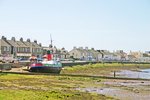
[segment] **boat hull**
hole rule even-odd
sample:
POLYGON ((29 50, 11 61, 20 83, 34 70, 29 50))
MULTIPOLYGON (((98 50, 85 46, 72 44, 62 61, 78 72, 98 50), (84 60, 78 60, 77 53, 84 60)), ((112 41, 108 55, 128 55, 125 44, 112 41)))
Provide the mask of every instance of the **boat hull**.
POLYGON ((59 74, 62 69, 62 64, 60 62, 52 61, 46 61, 48 62, 44 62, 40 63, 41 62, 36 63, 32 63, 30 66, 29 71, 32 72, 37 72, 50 73, 55 73, 59 74))
POLYGON ((63 67, 57 67, 43 66, 35 66, 33 67, 32 67, 28 70, 31 72, 36 72, 49 73, 55 73, 59 74, 61 72, 62 68, 63 67))

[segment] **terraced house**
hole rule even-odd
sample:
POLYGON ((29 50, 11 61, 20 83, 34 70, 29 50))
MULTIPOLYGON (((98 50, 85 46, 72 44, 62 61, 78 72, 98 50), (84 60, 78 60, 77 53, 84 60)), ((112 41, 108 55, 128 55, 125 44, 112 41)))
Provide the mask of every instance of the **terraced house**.
POLYGON ((20 41, 16 41, 17 45, 18 43, 17 52, 17 57, 20 57, 27 58, 31 56, 30 47, 31 46, 28 46, 24 43, 23 38, 20 38, 20 41))
POLYGON ((9 56, 13 53, 11 52, 12 50, 11 45, 7 42, 7 38, 3 36, 2 37, 0 40, 0 55, 5 55, 9 56))
POLYGON ((35 41, 30 43, 32 44, 31 48, 32 52, 31 50, 31 54, 37 56, 42 57, 43 53, 43 51, 41 43, 39 43, 38 45, 37 40, 33 40, 35 41))
POLYGON ((0 54, 2 55, 6 55, 6 54, 10 56, 10 55, 14 57, 15 59, 15 57, 28 58, 33 55, 38 56, 42 56, 42 48, 41 44, 38 44, 37 41, 31 42, 30 43, 30 39, 27 39, 27 41, 23 41, 23 37, 22 39, 21 37, 19 41, 16 41, 15 37, 11 37, 13 38, 11 40, 7 40, 6 37, 2 36, 2 38, 0 40, 0 54))
POLYGON ((102 54, 96 50, 93 49, 95 48, 88 49, 88 47, 85 47, 85 50, 83 47, 79 47, 79 48, 74 47, 69 53, 70 57, 76 59, 86 61, 92 61, 90 60, 95 61, 100 61, 102 58, 102 54))

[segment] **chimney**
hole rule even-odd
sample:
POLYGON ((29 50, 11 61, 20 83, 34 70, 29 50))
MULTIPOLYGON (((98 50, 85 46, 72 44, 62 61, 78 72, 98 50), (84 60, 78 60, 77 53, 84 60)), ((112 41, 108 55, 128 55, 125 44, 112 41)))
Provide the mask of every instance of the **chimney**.
POLYGON ((50 43, 49 47, 52 48, 53 47, 50 43))
POLYGON ((27 42, 30 42, 30 39, 28 37, 27 42))
POLYGON ((65 50, 64 46, 61 50, 65 50))
POLYGON ((77 49, 74 45, 73 49, 77 49))
POLYGON ((94 48, 91 48, 91 50, 94 50, 94 48))
POLYGON ((23 38, 21 36, 20 41, 23 42, 23 38))
POLYGON ((88 50, 88 47, 85 47, 85 50, 88 50))
POLYGON ((35 41, 33 42, 37 44, 37 40, 33 40, 35 41))
POLYGON ((5 37, 3 35, 1 39, 4 39, 5 37))
POLYGON ((8 39, 4 36, 2 36, 2 39, 6 41, 8 39))
POLYGON ((56 46, 53 47, 56 49, 56 46))
POLYGON ((39 46, 42 47, 42 45, 43 44, 39 43, 39 46))
POLYGON ((14 36, 13 38, 12 36, 11 40, 14 41, 16 41, 14 36))

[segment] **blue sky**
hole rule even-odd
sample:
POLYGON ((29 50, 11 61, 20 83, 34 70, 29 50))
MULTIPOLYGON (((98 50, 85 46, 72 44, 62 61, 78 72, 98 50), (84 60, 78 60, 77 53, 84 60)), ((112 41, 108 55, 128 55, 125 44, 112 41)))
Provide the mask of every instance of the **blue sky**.
POLYGON ((50 39, 50 33, 53 38, 53 43, 56 47, 60 48, 64 47, 68 50, 71 50, 74 46, 78 47, 82 46, 84 47, 88 46, 89 48, 93 47, 96 49, 106 49, 111 51, 116 50, 123 50, 128 51, 132 50, 137 51, 146 51, 150 50, 150 1, 148 0, 0 0, 0 36, 4 35, 9 39, 14 35, 17 39, 21 39, 19 38, 23 36, 25 41, 29 37, 32 41, 36 39, 44 45, 48 46, 50 39))

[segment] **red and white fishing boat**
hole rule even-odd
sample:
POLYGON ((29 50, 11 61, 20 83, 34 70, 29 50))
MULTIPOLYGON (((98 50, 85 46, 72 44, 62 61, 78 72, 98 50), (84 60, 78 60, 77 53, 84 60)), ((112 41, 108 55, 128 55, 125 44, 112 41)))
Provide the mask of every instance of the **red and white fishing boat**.
POLYGON ((43 61, 39 62, 38 62, 36 57, 32 57, 30 58, 31 64, 29 70, 31 72, 41 72, 56 73, 60 73, 60 72, 62 69, 62 65, 60 61, 56 59, 53 59, 53 56, 50 52, 52 51, 48 51, 46 55, 43 56, 43 61))

